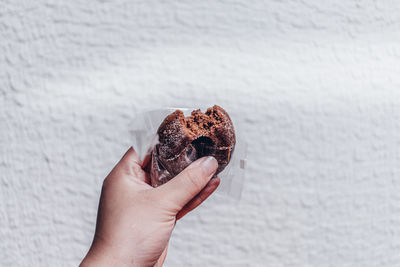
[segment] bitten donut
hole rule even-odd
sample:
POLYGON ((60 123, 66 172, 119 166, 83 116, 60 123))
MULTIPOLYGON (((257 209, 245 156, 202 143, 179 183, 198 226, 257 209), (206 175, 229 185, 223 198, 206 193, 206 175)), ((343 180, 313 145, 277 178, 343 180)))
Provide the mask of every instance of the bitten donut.
POLYGON ((181 110, 177 110, 166 117, 159 127, 157 132, 159 140, 159 144, 155 145, 151 153, 151 157, 150 174, 152 186, 156 187, 168 181, 178 174, 192 162, 201 157, 206 156, 214 156, 218 162, 218 167, 216 174, 220 173, 228 164, 234 151, 236 140, 234 128, 231 120, 227 112, 219 106, 215 105, 202 114, 200 109, 192 111, 191 116, 185 117, 181 110))

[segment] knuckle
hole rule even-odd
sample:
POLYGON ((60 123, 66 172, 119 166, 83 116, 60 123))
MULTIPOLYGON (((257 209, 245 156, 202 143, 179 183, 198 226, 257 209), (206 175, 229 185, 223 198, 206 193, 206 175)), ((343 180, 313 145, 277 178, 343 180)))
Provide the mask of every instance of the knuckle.
POLYGON ((114 187, 115 184, 118 183, 119 179, 115 179, 118 178, 114 176, 110 174, 111 175, 109 175, 103 180, 102 189, 106 189, 114 187))
POLYGON ((103 189, 109 187, 110 182, 110 178, 108 177, 106 177, 103 181, 102 187, 103 189))

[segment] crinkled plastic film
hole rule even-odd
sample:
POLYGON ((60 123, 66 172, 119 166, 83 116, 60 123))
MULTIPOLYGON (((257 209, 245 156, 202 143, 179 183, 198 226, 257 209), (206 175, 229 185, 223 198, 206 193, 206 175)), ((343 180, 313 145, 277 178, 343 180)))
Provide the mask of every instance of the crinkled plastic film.
MULTIPOLYGON (((162 108, 164 109, 149 110, 138 113, 135 117, 132 124, 133 146, 139 155, 142 161, 151 163, 151 153, 157 144, 158 140, 157 129, 165 118, 167 116, 178 109, 184 112, 185 116, 190 116, 190 113, 197 108, 162 108)), ((230 160, 229 164, 225 168, 218 176, 222 180, 216 192, 217 194, 224 195, 237 200, 240 200, 245 175, 247 146, 240 135, 240 128, 235 123, 234 118, 231 117, 235 128, 236 144, 233 152, 227 151, 218 151, 215 153, 228 153, 230 160)), ((184 149, 187 156, 184 158, 188 161, 191 162, 197 159, 191 152, 191 148, 189 147, 184 149)), ((164 170, 151 173, 153 179, 162 179, 166 174, 162 172, 168 171, 164 169, 164 170)), ((203 152, 207 154, 207 146, 202 146, 203 152)))

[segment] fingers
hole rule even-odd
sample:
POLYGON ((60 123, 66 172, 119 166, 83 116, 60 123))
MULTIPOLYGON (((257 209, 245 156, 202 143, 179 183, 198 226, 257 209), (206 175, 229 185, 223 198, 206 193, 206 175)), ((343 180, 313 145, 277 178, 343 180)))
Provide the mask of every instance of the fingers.
POLYGON ((216 159, 210 156, 211 157, 204 157, 194 162, 185 169, 179 174, 168 182, 161 186, 156 188, 158 197, 172 212, 177 213, 193 198, 206 186, 215 172, 218 166, 216 159))
POLYGON ((167 254, 167 250, 168 250, 169 243, 168 243, 157 262, 154 267, 162 267, 166 258, 167 254))
POLYGON ((141 166, 141 162, 139 157, 133 147, 130 147, 112 171, 112 173, 116 173, 128 175, 134 179, 138 179, 144 182, 148 182, 147 181, 146 173, 142 170, 141 166))
POLYGON ((180 210, 176 216, 177 221, 178 220, 191 211, 196 208, 203 202, 216 190, 220 183, 220 179, 219 178, 215 178, 210 180, 208 184, 202 189, 200 193, 191 200, 184 206, 182 210, 180 210))
POLYGON ((146 172, 150 172, 151 164, 151 156, 152 154, 150 153, 146 155, 143 160, 142 165, 142 169, 146 171, 146 172))
POLYGON ((136 164, 140 165, 140 160, 138 155, 132 146, 127 151, 123 156, 118 164, 119 165, 120 165, 128 167, 132 164, 136 164))

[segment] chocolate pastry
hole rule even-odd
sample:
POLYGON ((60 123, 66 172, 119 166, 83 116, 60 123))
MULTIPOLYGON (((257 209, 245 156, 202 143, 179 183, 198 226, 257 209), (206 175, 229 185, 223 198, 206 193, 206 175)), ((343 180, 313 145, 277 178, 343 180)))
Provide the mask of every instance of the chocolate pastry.
POLYGON ((151 153, 150 174, 152 186, 156 187, 168 181, 178 174, 192 162, 201 157, 209 155, 215 157, 218 162, 218 168, 215 175, 221 172, 228 165, 235 147, 236 139, 233 124, 227 112, 221 107, 215 105, 203 113, 199 109, 192 111, 191 116, 185 117, 181 110, 177 110, 166 117, 159 127, 157 132, 159 139, 159 143, 155 145, 151 153))

